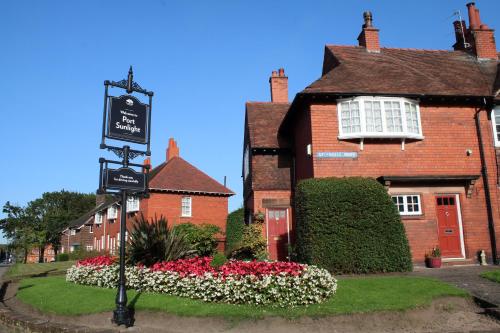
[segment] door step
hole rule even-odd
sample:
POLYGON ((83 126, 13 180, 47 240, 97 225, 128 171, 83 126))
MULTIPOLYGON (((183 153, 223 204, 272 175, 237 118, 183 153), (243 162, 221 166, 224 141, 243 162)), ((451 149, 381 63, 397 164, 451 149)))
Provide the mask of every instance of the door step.
POLYGON ((442 267, 458 266, 471 265, 478 265, 478 264, 477 260, 473 259, 449 259, 443 258, 442 261, 442 267))

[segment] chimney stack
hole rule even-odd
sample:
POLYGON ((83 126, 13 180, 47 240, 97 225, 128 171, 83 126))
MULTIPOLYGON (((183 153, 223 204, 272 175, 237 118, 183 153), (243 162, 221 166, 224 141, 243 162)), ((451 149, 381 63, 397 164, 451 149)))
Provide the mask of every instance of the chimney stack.
POLYGON ((365 11, 363 15, 364 20, 364 24, 362 26, 362 30, 358 37, 359 46, 365 47, 368 52, 380 53, 379 30, 373 27, 373 19, 371 11, 365 11))
POLYGON ((270 84, 271 94, 271 102, 288 103, 288 78, 285 74, 283 68, 281 68, 277 71, 272 71, 272 74, 269 80, 270 84))
POLYGON ((173 138, 170 138, 168 147, 166 151, 166 158, 167 162, 171 160, 171 159, 175 157, 179 157, 179 149, 176 142, 173 138))
MULTIPOLYGON (((489 28, 487 25, 482 23, 480 17, 479 9, 477 9, 474 2, 467 3, 467 5, 469 20, 469 28, 465 30, 465 25, 463 25, 464 32, 461 36, 465 35, 465 40, 470 46, 470 48, 466 48, 471 50, 476 55, 478 59, 487 59, 498 60, 498 57, 494 35, 494 30, 489 28)), ((459 37, 456 32, 457 42, 454 46, 454 50, 462 50, 463 48, 458 47, 463 37, 459 37)), ((454 25, 456 31, 457 25, 455 20, 454 25)))
MULTIPOLYGON (((145 159, 143 163, 144 167, 149 166, 151 172, 152 165, 151 167, 151 161, 149 157, 145 159)), ((147 172, 146 168, 143 168, 143 173, 147 173, 147 172)))

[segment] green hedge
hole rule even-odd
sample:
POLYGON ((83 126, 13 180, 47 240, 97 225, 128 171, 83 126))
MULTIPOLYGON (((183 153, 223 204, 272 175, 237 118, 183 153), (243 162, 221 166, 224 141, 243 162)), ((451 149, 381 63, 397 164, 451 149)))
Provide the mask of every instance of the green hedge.
POLYGON ((244 227, 245 226, 244 219, 244 208, 240 208, 228 214, 226 222, 226 236, 225 253, 228 254, 238 247, 242 239, 244 227))
POLYGON ((318 265, 327 269, 334 273, 358 273, 408 271, 412 270, 412 265, 410 251, 404 228, 397 210, 390 197, 383 186, 372 178, 351 177, 353 178, 334 178, 312 179, 301 181, 297 186, 295 197, 296 203, 296 260, 306 263, 318 265))

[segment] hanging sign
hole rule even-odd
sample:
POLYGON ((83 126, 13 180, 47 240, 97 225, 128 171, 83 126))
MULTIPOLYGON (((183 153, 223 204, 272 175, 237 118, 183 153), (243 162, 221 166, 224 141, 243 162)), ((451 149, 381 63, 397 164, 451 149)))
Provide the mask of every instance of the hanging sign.
POLYGON ((118 169, 106 169, 105 178, 105 186, 109 189, 130 190, 145 191, 145 174, 136 171, 130 168, 120 168, 118 169))
POLYGON ((149 114, 148 113, 148 105, 140 102, 136 97, 129 95, 123 95, 118 97, 110 97, 110 107, 108 117, 107 137, 120 140, 145 144, 147 143, 147 126, 149 114))

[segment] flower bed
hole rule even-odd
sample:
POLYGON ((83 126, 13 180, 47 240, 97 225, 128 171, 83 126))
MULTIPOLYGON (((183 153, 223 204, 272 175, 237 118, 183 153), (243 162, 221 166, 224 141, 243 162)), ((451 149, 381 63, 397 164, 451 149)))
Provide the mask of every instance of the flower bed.
MULTIPOLYGON (((334 294, 337 286, 336 280, 325 270, 318 267, 284 262, 245 262, 232 260, 216 269, 210 265, 212 258, 206 257, 200 257, 156 264, 149 268, 143 267, 126 267, 126 274, 127 286, 137 290, 150 292, 163 293, 202 300, 210 302, 221 302, 237 304, 271 305, 284 307, 319 303, 334 294)), ((118 266, 113 258, 105 257, 98 257, 91 260, 80 261, 68 270, 66 280, 74 283, 112 288, 116 287, 118 283, 118 266)))

